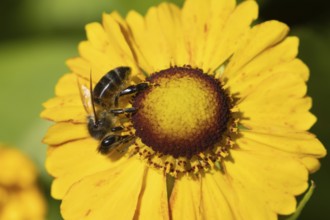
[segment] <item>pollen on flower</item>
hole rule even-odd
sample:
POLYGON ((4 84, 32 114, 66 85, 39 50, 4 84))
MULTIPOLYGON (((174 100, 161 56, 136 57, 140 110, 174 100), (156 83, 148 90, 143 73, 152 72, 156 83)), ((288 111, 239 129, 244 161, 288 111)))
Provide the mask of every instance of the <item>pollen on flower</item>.
POLYGON ((229 117, 229 108, 228 99, 221 87, 220 82, 202 72, 201 70, 184 67, 175 67, 153 74, 148 80, 153 86, 147 90, 137 95, 133 104, 139 110, 132 118, 134 128, 136 129, 136 135, 141 138, 143 143, 150 147, 155 151, 171 155, 176 158, 182 156, 189 158, 196 154, 214 146, 222 136, 223 132, 226 128, 229 117))

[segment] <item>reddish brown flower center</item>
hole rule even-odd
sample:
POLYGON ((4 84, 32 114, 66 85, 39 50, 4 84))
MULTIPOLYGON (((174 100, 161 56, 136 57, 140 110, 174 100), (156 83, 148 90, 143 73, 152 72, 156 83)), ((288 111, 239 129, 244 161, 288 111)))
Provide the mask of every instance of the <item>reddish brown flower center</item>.
POLYGON ((138 108, 138 112, 132 116, 133 125, 136 131, 136 136, 140 137, 143 143, 158 152, 171 155, 176 158, 183 156, 189 158, 198 153, 213 147, 221 138, 226 129, 230 114, 229 100, 219 81, 197 69, 185 67, 173 67, 153 74, 147 79, 152 85, 146 90, 138 94, 134 100, 133 107, 138 108))

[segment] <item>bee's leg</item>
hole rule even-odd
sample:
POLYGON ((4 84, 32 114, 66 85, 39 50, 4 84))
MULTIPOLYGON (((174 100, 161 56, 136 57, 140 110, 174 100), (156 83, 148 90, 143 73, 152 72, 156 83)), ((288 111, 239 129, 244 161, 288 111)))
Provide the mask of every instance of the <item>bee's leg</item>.
POLYGON ((104 154, 102 155, 107 154, 113 149, 119 145, 127 142, 133 139, 134 137, 135 136, 126 135, 122 136, 118 135, 108 135, 102 140, 98 148, 99 153, 104 154))
POLYGON ((118 93, 115 97, 114 103, 117 108, 118 105, 118 100, 120 96, 122 96, 135 93, 140 91, 144 90, 149 87, 149 83, 148 82, 145 82, 141 83, 134 85, 128 87, 118 93))
POLYGON ((132 108, 116 109, 114 109, 110 110, 110 112, 116 115, 127 113, 135 113, 137 110, 137 108, 132 107, 132 108))
POLYGON ((123 130, 124 128, 120 126, 116 126, 118 127, 112 127, 111 130, 113 132, 115 132, 123 130))

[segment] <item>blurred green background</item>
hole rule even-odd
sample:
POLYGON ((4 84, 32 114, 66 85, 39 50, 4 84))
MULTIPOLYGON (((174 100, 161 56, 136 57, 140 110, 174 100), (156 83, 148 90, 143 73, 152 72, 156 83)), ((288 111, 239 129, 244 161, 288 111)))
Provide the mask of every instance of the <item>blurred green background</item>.
MULTIPOLYGON (((130 9, 134 9, 142 13, 146 13, 148 7, 162 2, 161 0, 68 0, 55 0, 51 1, 39 0, 1 0, 0 5, 0 99, 1 103, 0 112, 0 141, 15 145, 28 154, 36 162, 41 174, 40 182, 44 189, 45 194, 49 194, 49 187, 51 179, 46 173, 43 166, 45 157, 46 147, 40 142, 50 123, 39 119, 39 114, 42 109, 41 103, 54 95, 54 87, 59 77, 69 70, 64 63, 66 59, 77 55, 77 48, 78 42, 85 39, 84 25, 90 22, 100 21, 102 12, 110 12, 117 9, 124 16, 130 9)), ((287 23, 291 28, 291 35, 296 35, 300 37, 300 57, 309 65, 311 72, 308 94, 313 97, 313 107, 312 112, 317 115, 318 121, 312 129, 326 147, 330 145, 329 131, 330 119, 330 60, 330 12, 324 0, 259 0, 260 10, 260 21, 274 19, 287 23)), ((328 203, 330 199, 330 164, 327 157, 322 161, 322 169, 311 177, 316 183, 317 187, 312 198, 304 210, 300 219, 329 219, 330 212, 328 203)), ((59 212, 59 202, 48 197, 49 205, 48 220, 61 219, 59 212)), ((173 0, 177 5, 182 5, 184 0, 173 0)))

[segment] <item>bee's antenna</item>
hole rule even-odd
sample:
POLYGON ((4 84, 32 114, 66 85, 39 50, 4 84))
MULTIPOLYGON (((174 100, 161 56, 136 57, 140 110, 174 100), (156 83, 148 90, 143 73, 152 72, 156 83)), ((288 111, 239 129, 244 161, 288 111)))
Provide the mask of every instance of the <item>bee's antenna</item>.
POLYGON ((92 106, 94 116, 95 122, 94 120, 94 125, 97 125, 98 124, 98 120, 95 108, 94 101, 92 81, 92 69, 90 72, 90 94, 92 106))

